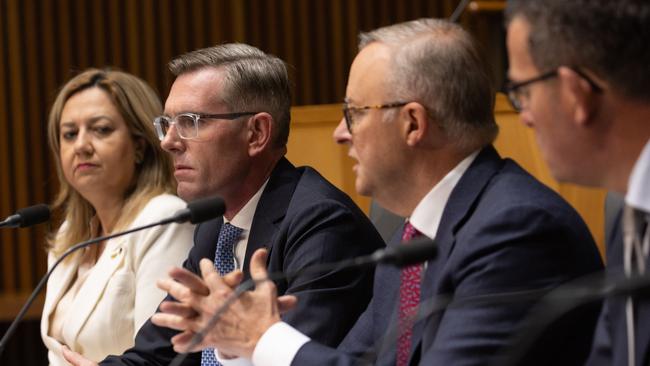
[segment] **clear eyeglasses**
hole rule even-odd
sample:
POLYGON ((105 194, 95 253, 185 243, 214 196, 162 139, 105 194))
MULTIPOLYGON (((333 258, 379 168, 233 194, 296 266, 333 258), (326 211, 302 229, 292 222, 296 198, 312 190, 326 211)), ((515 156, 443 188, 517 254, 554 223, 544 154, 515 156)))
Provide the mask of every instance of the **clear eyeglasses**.
POLYGON ((173 117, 165 116, 160 116, 155 118, 153 123, 159 139, 162 141, 173 124, 180 138, 185 139, 194 139, 198 137, 199 127, 199 122, 206 119, 221 120, 234 120, 241 117, 258 114, 255 112, 233 112, 235 113, 215 114, 185 113, 179 114, 173 117))

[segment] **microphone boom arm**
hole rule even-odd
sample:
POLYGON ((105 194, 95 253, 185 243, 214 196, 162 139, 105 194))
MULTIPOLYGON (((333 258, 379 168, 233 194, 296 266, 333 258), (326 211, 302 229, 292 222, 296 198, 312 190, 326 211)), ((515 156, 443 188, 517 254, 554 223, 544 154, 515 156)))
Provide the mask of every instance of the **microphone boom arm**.
MULTIPOLYGON (((186 208, 178 211, 170 217, 148 224, 105 236, 94 238, 77 244, 71 247, 62 254, 42 278, 34 289, 14 320, 9 327, 0 341, 0 356, 6 347, 8 341, 16 330, 18 325, 46 283, 54 269, 66 258, 74 252, 93 244, 156 226, 168 224, 174 222, 178 223, 189 222, 193 224, 200 222, 222 215, 225 210, 225 204, 221 198, 215 196, 197 200, 189 203, 186 208)), ((35 218, 39 215, 43 216, 43 208, 38 205, 21 211, 29 214, 36 213, 35 218)), ((47 209, 47 215, 49 218, 49 209, 47 209)))
POLYGON ((47 282, 54 269, 66 258, 74 252, 93 244, 137 231, 160 225, 162 225, 177 221, 176 214, 175 216, 142 226, 130 229, 130 230, 88 240, 75 245, 71 247, 62 254, 42 278, 34 289, 14 320, 9 327, 0 341, 0 355, 2 355, 8 341, 15 331, 18 325, 28 311, 35 299, 47 282))

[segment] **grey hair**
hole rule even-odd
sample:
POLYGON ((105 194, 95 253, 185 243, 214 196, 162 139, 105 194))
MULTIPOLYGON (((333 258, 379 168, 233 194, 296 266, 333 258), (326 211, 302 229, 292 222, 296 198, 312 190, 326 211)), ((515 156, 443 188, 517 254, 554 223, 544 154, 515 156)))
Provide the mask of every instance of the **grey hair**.
POLYGON ((391 48, 393 73, 388 77, 395 98, 405 102, 417 101, 426 108, 430 116, 441 128, 448 137, 452 141, 463 151, 471 151, 491 143, 499 131, 493 116, 494 96, 494 87, 489 67, 478 46, 469 34, 458 25, 442 19, 420 19, 377 29, 359 36, 359 50, 374 42, 385 44, 391 48))
POLYGON ((510 0, 506 10, 506 25, 517 17, 521 17, 530 24, 528 44, 531 57, 536 67, 544 72, 553 70, 563 65, 580 69, 587 69, 627 97, 635 99, 650 100, 650 23, 650 1, 644 0, 510 0))
POLYGON ((273 139, 275 147, 284 147, 287 143, 290 127, 291 88, 285 63, 277 57, 267 54, 255 47, 239 43, 229 43, 196 50, 182 55, 172 60, 168 65, 171 72, 176 76, 209 67, 224 69, 224 89, 221 96, 222 102, 233 112, 267 112, 272 116, 277 128, 273 139))

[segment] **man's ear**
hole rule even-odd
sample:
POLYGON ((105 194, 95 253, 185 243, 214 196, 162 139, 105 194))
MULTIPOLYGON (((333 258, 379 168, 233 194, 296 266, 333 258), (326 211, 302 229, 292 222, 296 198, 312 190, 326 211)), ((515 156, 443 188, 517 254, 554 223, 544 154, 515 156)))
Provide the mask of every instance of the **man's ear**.
POLYGON ((599 100, 597 91, 590 82, 574 70, 565 66, 558 67, 558 77, 560 82, 562 97, 566 101, 575 122, 581 125, 586 125, 592 121, 592 117, 598 107, 599 100))
POLYGON ((248 148, 250 156, 255 156, 262 152, 271 142, 274 129, 273 117, 269 113, 263 112, 255 115, 249 118, 247 123, 248 131, 248 148))
POLYGON ((422 104, 416 102, 412 102, 402 107, 400 114, 401 119, 403 122, 403 129, 407 145, 412 146, 423 144, 431 144, 436 142, 427 137, 432 133, 431 129, 435 127, 426 109, 422 104))

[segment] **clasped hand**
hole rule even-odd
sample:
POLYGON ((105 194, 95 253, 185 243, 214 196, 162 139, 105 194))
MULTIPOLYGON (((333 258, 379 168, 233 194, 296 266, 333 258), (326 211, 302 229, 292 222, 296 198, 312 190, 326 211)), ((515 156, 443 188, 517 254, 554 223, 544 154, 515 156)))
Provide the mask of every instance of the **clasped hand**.
POLYGON ((171 328, 182 332, 172 337, 171 341, 176 352, 196 352, 205 348, 217 348, 224 357, 244 357, 250 359, 259 339, 269 327, 280 321, 280 314, 294 307, 297 299, 291 295, 277 297, 275 284, 267 279, 266 265, 267 251, 261 248, 252 255, 250 267, 251 278, 258 281, 253 291, 246 291, 224 311, 213 328, 205 331, 205 336, 200 344, 188 350, 192 337, 197 333, 204 330, 210 320, 242 281, 243 275, 241 271, 236 270, 222 277, 215 270, 213 263, 206 259, 200 261, 201 277, 183 268, 174 268, 169 271, 170 278, 157 281, 158 287, 173 296, 177 301, 165 301, 160 304, 160 312, 152 316, 151 320, 156 325, 171 328))

